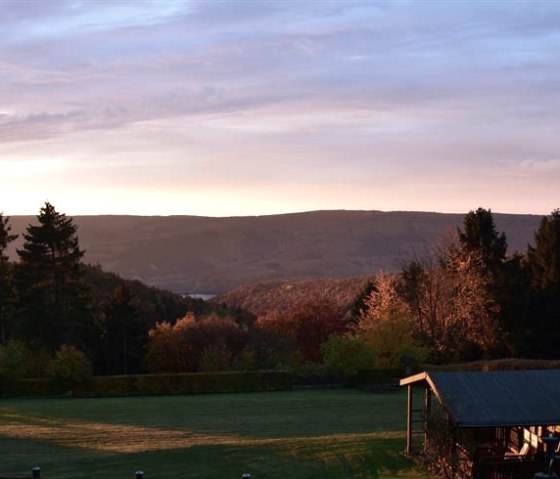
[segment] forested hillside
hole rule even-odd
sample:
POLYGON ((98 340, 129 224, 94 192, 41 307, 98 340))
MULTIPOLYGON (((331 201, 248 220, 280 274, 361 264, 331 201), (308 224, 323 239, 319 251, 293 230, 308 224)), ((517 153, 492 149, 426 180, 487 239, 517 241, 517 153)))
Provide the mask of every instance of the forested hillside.
POLYGON ((287 281, 270 281, 245 285, 215 297, 210 301, 232 308, 241 308, 257 316, 262 316, 272 313, 287 311, 295 305, 316 298, 328 297, 340 310, 347 312, 351 310, 357 298, 374 280, 374 275, 356 277, 315 279, 287 281))
MULTIPOLYGON (((305 213, 250 217, 219 218, 186 216, 152 217, 130 216, 74 216, 82 246, 85 251, 84 262, 99 265, 126 278, 138 279, 147 284, 164 288, 180 293, 218 293, 259 281, 369 275, 379 270, 398 271, 404 261, 414 253, 421 253, 447 232, 454 232, 461 223, 464 215, 413 212, 346 211, 318 211, 305 213)), ((540 220, 540 216, 524 215, 494 214, 497 228, 507 234, 509 251, 525 250, 540 220)), ((11 222, 15 233, 21 233, 34 218, 13 216, 11 222)), ((21 246, 22 236, 9 249, 10 258, 15 259, 15 248, 21 246)))

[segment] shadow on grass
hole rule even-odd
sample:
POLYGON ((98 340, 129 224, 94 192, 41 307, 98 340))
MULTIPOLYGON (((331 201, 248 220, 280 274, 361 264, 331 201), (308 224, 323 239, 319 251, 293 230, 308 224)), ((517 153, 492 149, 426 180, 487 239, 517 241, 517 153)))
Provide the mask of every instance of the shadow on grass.
POLYGON ((421 479, 425 477, 410 460, 401 454, 403 438, 355 439, 345 437, 341 439, 332 437, 274 441, 260 445, 241 444, 223 445, 196 445, 186 448, 156 450, 133 453, 95 451, 30 440, 1 438, 1 447, 4 452, 0 475, 27 476, 32 466, 40 465, 46 478, 75 479, 82 477, 103 477, 107 479, 134 477, 134 471, 140 469, 146 471, 146 478, 165 478, 180 477, 197 479, 240 478, 243 473, 248 472, 252 474, 253 479, 284 478, 300 479, 309 478, 375 478, 384 479, 404 477, 421 479))

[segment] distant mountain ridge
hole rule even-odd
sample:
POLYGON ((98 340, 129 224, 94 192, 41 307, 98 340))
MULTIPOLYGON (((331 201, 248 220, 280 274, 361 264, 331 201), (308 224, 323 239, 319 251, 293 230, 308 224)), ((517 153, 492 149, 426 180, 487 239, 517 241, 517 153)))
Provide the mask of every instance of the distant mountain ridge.
MULTIPOLYGON (((85 262, 102 265, 105 270, 179 293, 219 293, 253 282, 288 279, 328 278, 369 275, 380 270, 395 271, 414 251, 421 252, 437 241, 438 237, 462 224, 464 215, 421 212, 343 211, 318 211, 276 215, 220 218, 191 216, 75 216, 81 246, 86 250, 85 262)), ((495 214, 494 217, 499 231, 506 233, 510 250, 525 251, 542 217, 537 215, 495 214)), ((15 233, 22 233, 27 225, 36 221, 35 216, 12 216, 11 221, 15 233)), ((21 245, 21 236, 9 253, 15 258, 15 247, 21 245)))

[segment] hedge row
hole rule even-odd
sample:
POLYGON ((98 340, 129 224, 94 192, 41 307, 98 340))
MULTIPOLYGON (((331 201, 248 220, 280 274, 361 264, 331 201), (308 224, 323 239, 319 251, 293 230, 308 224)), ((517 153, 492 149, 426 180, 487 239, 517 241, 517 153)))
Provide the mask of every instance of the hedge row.
POLYGON ((292 388, 293 382, 291 373, 283 371, 236 371, 232 372, 134 375, 120 376, 99 376, 93 377, 79 383, 72 383, 57 381, 50 379, 31 379, 19 380, 12 385, 11 391, 3 391, 4 395, 34 397, 61 396, 61 395, 85 397, 130 396, 166 395, 266 391, 288 390, 292 388))

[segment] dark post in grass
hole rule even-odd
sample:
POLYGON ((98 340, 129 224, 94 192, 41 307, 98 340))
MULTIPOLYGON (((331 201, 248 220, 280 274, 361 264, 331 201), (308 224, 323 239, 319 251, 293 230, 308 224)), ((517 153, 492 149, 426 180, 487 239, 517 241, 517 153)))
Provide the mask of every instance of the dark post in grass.
POLYGON ((135 473, 135 478, 138 479, 143 479, 144 477, 144 471, 140 470, 137 470, 135 473))
POLYGON ((41 470, 40 467, 36 466, 32 468, 32 479, 40 479, 41 474, 40 473, 41 470))
POLYGON ((250 479, 252 478, 251 474, 247 473, 245 473, 242 475, 242 479, 250 479))

